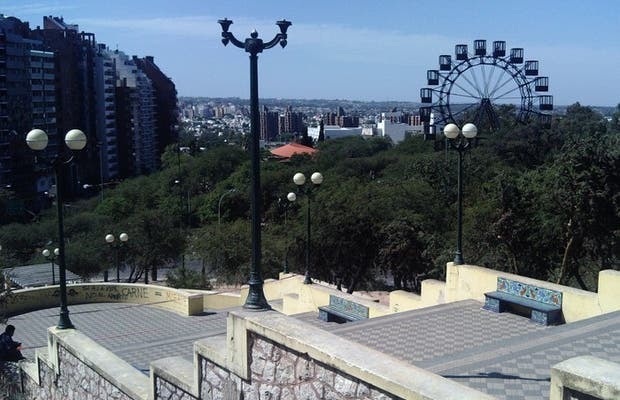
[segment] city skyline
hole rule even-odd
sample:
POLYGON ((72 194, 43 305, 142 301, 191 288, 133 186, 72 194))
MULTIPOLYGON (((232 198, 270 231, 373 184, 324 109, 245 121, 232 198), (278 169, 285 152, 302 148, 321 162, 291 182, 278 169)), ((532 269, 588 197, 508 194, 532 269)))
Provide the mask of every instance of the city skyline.
POLYGON ((444 9, 429 1, 359 1, 353 9, 348 2, 252 1, 202 2, 192 1, 173 3, 161 0, 149 1, 138 0, 113 7, 109 3, 90 1, 30 1, 4 0, 1 12, 30 23, 31 28, 41 25, 44 14, 63 17, 67 23, 78 24, 80 30, 95 33, 97 41, 132 55, 153 56, 163 72, 174 81, 180 96, 229 97, 249 98, 249 64, 246 52, 231 46, 225 48, 220 41, 221 29, 216 20, 226 17, 234 21, 230 30, 242 41, 254 28, 262 39, 269 40, 277 33, 276 20, 285 19, 292 21, 287 46, 283 51, 279 46, 259 55, 259 93, 262 98, 340 99, 371 101, 420 101, 419 89, 426 86, 426 69, 437 69, 439 54, 453 54, 455 44, 472 44, 475 39, 505 40, 508 47, 524 47, 526 58, 540 61, 540 74, 550 78, 549 92, 558 106, 579 102, 584 105, 613 106, 620 102, 617 90, 620 86, 620 45, 617 40, 620 29, 620 3, 609 1, 590 3, 571 1, 496 3, 480 1, 442 3, 444 9))

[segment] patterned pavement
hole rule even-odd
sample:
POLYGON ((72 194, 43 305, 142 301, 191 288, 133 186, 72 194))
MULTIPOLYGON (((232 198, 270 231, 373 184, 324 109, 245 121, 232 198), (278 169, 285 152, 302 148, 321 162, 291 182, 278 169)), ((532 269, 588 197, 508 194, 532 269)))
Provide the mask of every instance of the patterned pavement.
MULTIPOLYGON (((580 355, 591 355, 620 363, 620 311, 566 325, 545 327, 538 325, 523 317, 508 313, 497 314, 481 309, 482 303, 468 300, 367 320, 339 325, 314 323, 336 334, 406 361, 501 399, 512 400, 536 400, 549 397, 550 367, 563 360, 580 355)), ((302 319, 310 319, 309 314, 298 316, 302 319)))
MULTIPOLYGON (((345 324, 327 323, 319 320, 315 312, 296 315, 297 319, 332 332, 337 335, 375 349, 502 399, 511 400, 530 400, 548 398, 550 367, 563 360, 580 355, 591 355, 620 363, 620 311, 565 325, 546 327, 535 324, 526 318, 508 313, 497 314, 481 309, 482 303, 469 300, 345 324)), ((193 357, 193 342, 203 337, 225 334, 227 310, 187 317, 151 306, 113 303, 70 305, 71 319, 77 329, 107 348, 147 375, 151 361, 170 356, 181 356, 191 361, 193 357)), ((58 308, 52 308, 12 317, 9 322, 17 327, 15 338, 25 346, 24 355, 33 358, 35 348, 47 346, 46 329, 58 322, 58 308)))
MULTIPOLYGON (((193 342, 201 338, 226 333, 226 311, 193 316, 184 316, 152 306, 115 303, 95 303, 69 306, 71 320, 77 329, 146 374, 148 374, 150 362, 165 357, 180 356, 193 361, 193 342)), ((25 356, 32 359, 36 348, 47 347, 47 328, 58 323, 58 308, 51 308, 11 317, 8 322, 16 326, 15 340, 22 342, 25 356)))

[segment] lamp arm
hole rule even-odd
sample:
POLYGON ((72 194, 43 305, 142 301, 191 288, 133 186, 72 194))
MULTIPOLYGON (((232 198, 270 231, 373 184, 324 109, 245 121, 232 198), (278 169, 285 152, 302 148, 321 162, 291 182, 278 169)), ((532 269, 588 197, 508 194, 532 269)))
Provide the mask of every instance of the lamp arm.
MULTIPOLYGON (((285 41, 288 35, 286 34, 278 33, 272 40, 264 44, 262 48, 267 49, 274 47, 275 46, 283 40, 285 41)), ((281 47, 286 47, 286 42, 284 42, 283 46, 281 47)))
POLYGON ((231 32, 222 32, 222 41, 226 46, 229 40, 234 46, 241 48, 245 48, 245 43, 240 41, 236 38, 234 36, 231 32))

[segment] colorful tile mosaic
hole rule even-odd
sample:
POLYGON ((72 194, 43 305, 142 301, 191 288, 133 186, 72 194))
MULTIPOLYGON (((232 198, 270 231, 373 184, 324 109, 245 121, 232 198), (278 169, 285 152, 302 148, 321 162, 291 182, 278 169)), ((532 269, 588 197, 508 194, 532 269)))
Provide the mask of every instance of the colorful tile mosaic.
POLYGON ((562 303, 562 292, 527 284, 501 277, 497 277, 497 291, 519 296, 537 301, 542 303, 561 307, 562 303))
POLYGON ((343 313, 355 316, 362 318, 368 318, 369 314, 369 310, 368 307, 362 305, 338 296, 330 295, 329 308, 339 311, 343 313))

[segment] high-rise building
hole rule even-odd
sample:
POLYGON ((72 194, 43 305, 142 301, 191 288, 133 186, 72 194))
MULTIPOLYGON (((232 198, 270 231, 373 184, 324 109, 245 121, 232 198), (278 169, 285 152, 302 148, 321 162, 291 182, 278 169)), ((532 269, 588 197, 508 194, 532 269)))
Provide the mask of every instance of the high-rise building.
POLYGON ((29 24, 13 17, 6 17, 0 14, 0 188, 11 188, 23 198, 36 198, 35 193, 43 195, 55 184, 52 172, 34 165, 34 153, 27 148, 24 139, 27 132, 34 128, 43 129, 48 135, 49 143, 42 155, 52 157, 65 150, 64 134, 72 129, 79 129, 85 132, 88 138, 87 146, 64 171, 67 176, 64 192, 69 197, 81 192, 84 184, 102 184, 111 180, 152 172, 159 168, 161 154, 167 145, 177 142, 177 102, 175 84, 155 65, 153 57, 129 57, 122 52, 109 50, 105 45, 96 43, 94 34, 79 31, 78 25, 66 23, 63 18, 48 16, 43 17, 43 28, 30 29, 29 24))
POLYGON ((43 21, 43 30, 39 27, 31 31, 33 37, 42 41, 46 50, 54 52, 56 59, 55 68, 56 94, 56 120, 58 136, 57 142, 59 147, 64 148, 63 140, 65 133, 72 129, 81 129, 89 139, 86 147, 66 170, 67 176, 64 192, 68 197, 80 192, 84 183, 98 183, 101 175, 99 158, 97 123, 97 88, 95 80, 95 62, 97 55, 97 47, 94 33, 80 32, 77 25, 66 23, 62 17, 44 16, 43 21))
POLYGON ((157 139, 155 129, 155 99, 153 85, 145 73, 140 70, 134 60, 121 51, 115 51, 113 56, 116 64, 116 95, 117 105, 116 110, 119 151, 121 165, 120 170, 122 177, 145 174, 153 172, 157 169, 159 154, 157 150, 157 139))
POLYGON ((97 182, 102 183, 119 178, 119 154, 118 135, 116 119, 116 60, 113 55, 112 51, 108 49, 105 45, 99 43, 97 54, 95 58, 96 105, 96 125, 97 147, 99 151, 99 160, 100 176, 97 182))
POLYGON ((260 139, 268 141, 273 140, 276 138, 279 132, 279 112, 270 111, 266 106, 262 106, 264 107, 260 113, 260 139))
MULTIPOLYGON (((178 120, 177 95, 176 88, 172 80, 160 70, 154 61, 154 57, 148 56, 141 58, 134 56, 134 61, 150 80, 153 86, 154 94, 156 120, 155 131, 158 154, 163 154, 167 146, 179 141, 177 124, 178 120)), ((159 169, 159 162, 160 158, 156 156, 157 166, 159 169)))
POLYGON ((33 116, 33 109, 30 63, 31 59, 30 50, 33 44, 29 37, 29 25, 16 18, 0 16, 0 188, 9 188, 19 193, 33 192, 33 155, 24 144, 25 134, 32 128, 33 116))
POLYGON ((288 106, 283 114, 280 119, 279 128, 279 133, 281 134, 288 133, 299 134, 304 131, 303 117, 304 117, 303 113, 295 112, 292 111, 292 107, 288 106))

